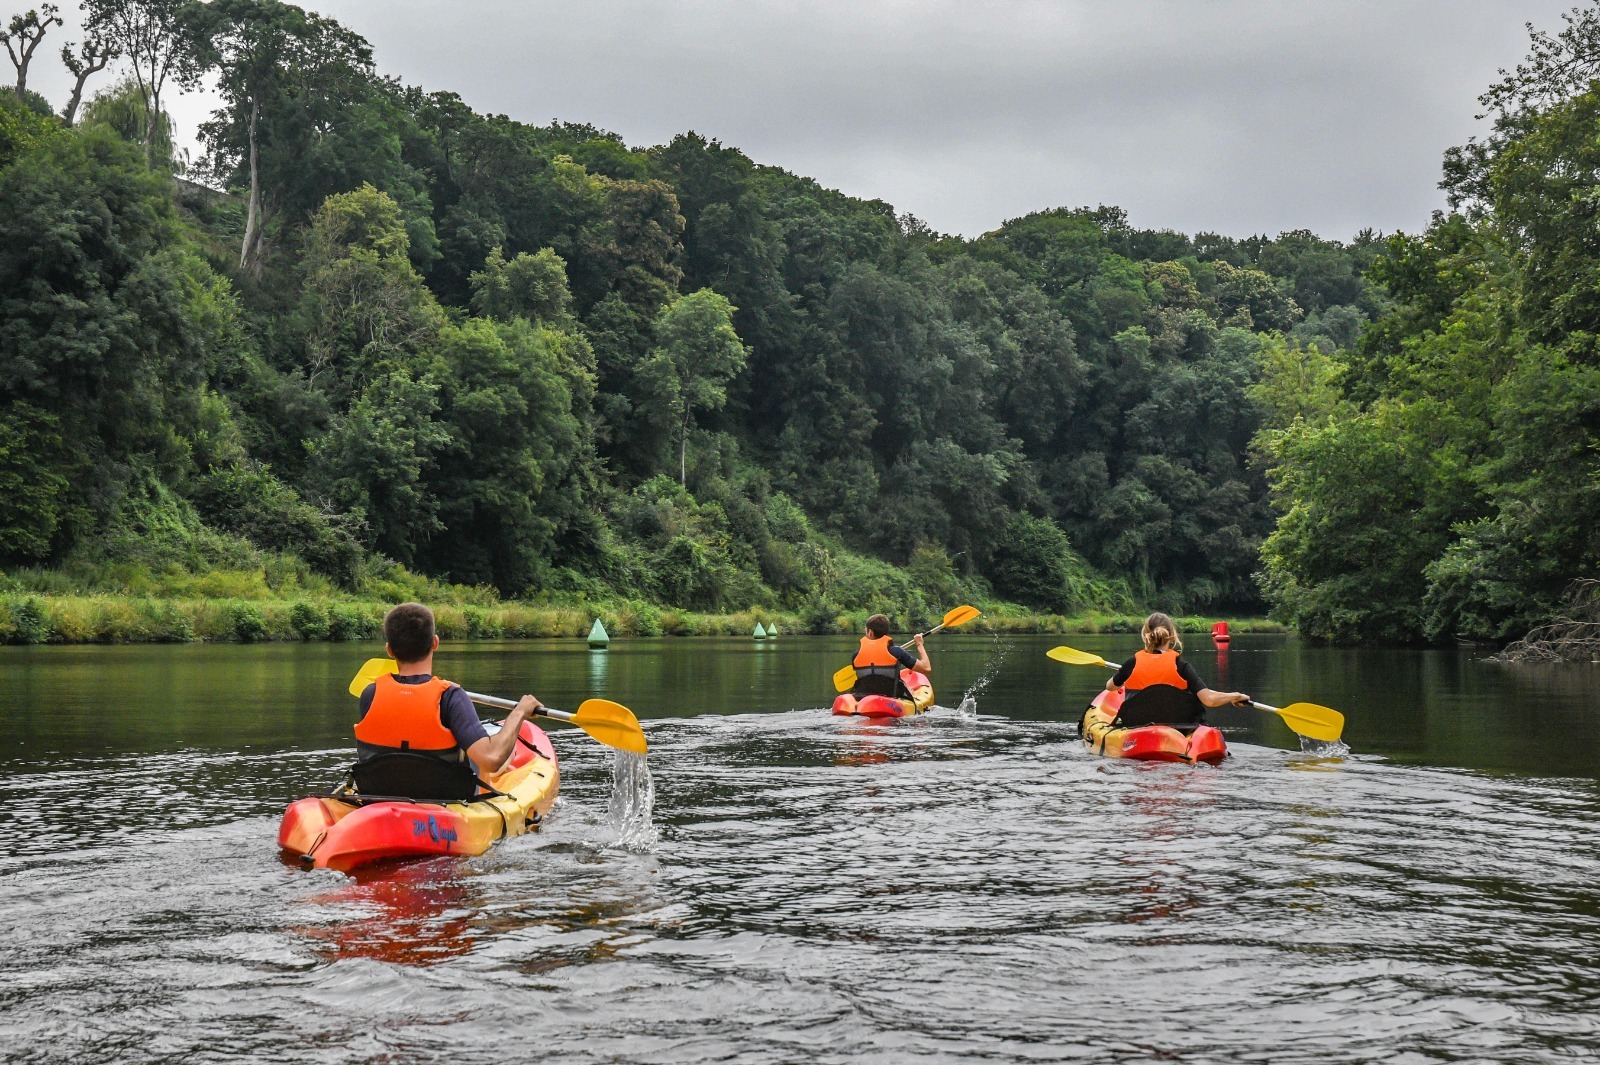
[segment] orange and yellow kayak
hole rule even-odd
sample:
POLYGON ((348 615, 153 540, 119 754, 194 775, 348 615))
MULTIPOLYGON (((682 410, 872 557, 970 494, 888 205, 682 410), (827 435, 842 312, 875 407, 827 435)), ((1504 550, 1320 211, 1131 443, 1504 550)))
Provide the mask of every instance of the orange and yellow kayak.
POLYGON ((902 682, 912 698, 896 698, 878 695, 857 696, 853 693, 843 693, 835 699, 832 710, 834 715, 843 716, 855 715, 879 718, 893 718, 911 716, 924 712, 932 703, 934 695, 929 678, 925 675, 909 669, 903 669, 900 675, 902 682))
POLYGON ((1122 690, 1107 690, 1100 693, 1086 710, 1080 727, 1084 742, 1094 753, 1112 757, 1149 761, 1218 763, 1228 756, 1226 743, 1220 731, 1208 725, 1198 725, 1182 729, 1170 725, 1154 724, 1129 728, 1116 726, 1116 720, 1124 698, 1122 690))
POLYGON ((547 734, 530 722, 522 723, 520 741, 505 769, 485 781, 502 795, 466 802, 432 803, 387 800, 365 803, 350 789, 337 789, 330 796, 302 798, 289 805, 281 822, 278 840, 284 854, 312 867, 344 871, 388 860, 449 855, 470 856, 482 854, 502 838, 520 835, 537 827, 553 805, 560 785, 557 758, 547 734))

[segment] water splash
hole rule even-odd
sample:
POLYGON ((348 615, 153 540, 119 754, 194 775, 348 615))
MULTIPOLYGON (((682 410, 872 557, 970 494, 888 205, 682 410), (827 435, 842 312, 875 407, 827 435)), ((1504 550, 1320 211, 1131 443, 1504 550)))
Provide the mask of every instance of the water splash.
POLYGON ((1321 741, 1302 735, 1299 738, 1301 752, 1321 758, 1341 758, 1349 754, 1351 749, 1347 744, 1341 741, 1321 741))
POLYGON ((646 755, 616 749, 611 779, 613 785, 606 818, 618 834, 614 846, 637 853, 651 852, 659 838, 659 831, 653 823, 652 817, 655 795, 646 755))
POLYGON ((996 633, 994 639, 994 645, 980 675, 967 690, 958 706, 957 712, 965 716, 976 716, 976 696, 982 693, 998 674, 999 668, 1010 655, 1013 645, 1011 641, 1001 642, 1000 634, 996 633))

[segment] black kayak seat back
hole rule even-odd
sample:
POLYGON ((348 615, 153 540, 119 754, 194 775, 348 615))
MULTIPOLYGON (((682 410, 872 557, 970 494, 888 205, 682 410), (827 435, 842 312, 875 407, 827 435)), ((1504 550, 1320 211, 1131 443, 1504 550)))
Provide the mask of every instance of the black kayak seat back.
POLYGON ((415 801, 454 802, 470 800, 477 794, 479 782, 468 763, 447 761, 429 755, 404 752, 391 752, 376 755, 357 762, 351 771, 356 792, 361 795, 409 798, 415 801))
POLYGON ((857 696, 876 695, 897 698, 908 697, 904 687, 898 676, 893 677, 883 674, 858 675, 851 692, 857 696))
POLYGON ((1205 706, 1193 692, 1168 685, 1157 684, 1138 690, 1126 699, 1119 710, 1117 724, 1121 727, 1132 728, 1160 724, 1182 727, 1204 724, 1205 706))

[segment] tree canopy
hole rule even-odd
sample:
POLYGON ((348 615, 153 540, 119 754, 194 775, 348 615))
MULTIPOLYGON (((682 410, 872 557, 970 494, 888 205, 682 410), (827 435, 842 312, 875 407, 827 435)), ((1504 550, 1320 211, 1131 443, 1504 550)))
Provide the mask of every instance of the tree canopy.
POLYGON ((816 612, 883 599, 915 611, 951 594, 996 595, 1041 609, 1273 610, 1319 638, 1412 640, 1513 633, 1596 562, 1582 520, 1593 504, 1600 304, 1597 300, 1595 14, 1582 12, 1485 97, 1496 132, 1449 154, 1444 178, 1457 209, 1420 233, 1332 240, 1304 231, 1240 238, 1139 229, 1115 206, 1044 208, 972 240, 939 234, 884 202, 850 197, 691 131, 644 149, 587 124, 527 124, 376 73, 371 48, 355 29, 280 0, 133 0, 88 8, 98 55, 118 50, 135 75, 88 101, 75 128, 10 92, 0 98, 0 477, 14 505, 0 522, 0 563, 64 565, 104 547, 85 534, 104 522, 142 522, 150 545, 181 538, 194 565, 224 537, 291 556, 347 585, 401 563, 431 576, 519 595, 634 595, 705 610, 764 604, 816 612), (175 177, 161 87, 214 77, 222 104, 202 129, 204 187, 175 177))

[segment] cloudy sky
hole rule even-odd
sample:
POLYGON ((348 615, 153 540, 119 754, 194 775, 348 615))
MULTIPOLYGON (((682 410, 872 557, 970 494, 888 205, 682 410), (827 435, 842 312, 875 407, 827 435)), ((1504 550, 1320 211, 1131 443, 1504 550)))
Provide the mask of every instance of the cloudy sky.
MULTIPOLYGON (((1362 228, 1417 230, 1443 201, 1437 187, 1442 151, 1479 131, 1476 96, 1527 51, 1526 21, 1556 31, 1568 0, 662 0, 324 0, 304 5, 340 20, 372 41, 380 71, 426 88, 455 90, 474 108, 537 123, 557 118, 613 129, 634 146, 656 145, 689 128, 853 195, 884 199, 941 231, 976 235, 1022 213, 1055 206, 1120 204, 1138 226, 1242 235, 1304 228, 1345 240, 1362 228)), ((68 89, 52 49, 37 61, 32 84, 60 106, 68 89)), ((173 104, 178 122, 192 129, 209 105, 195 95, 173 104)))

